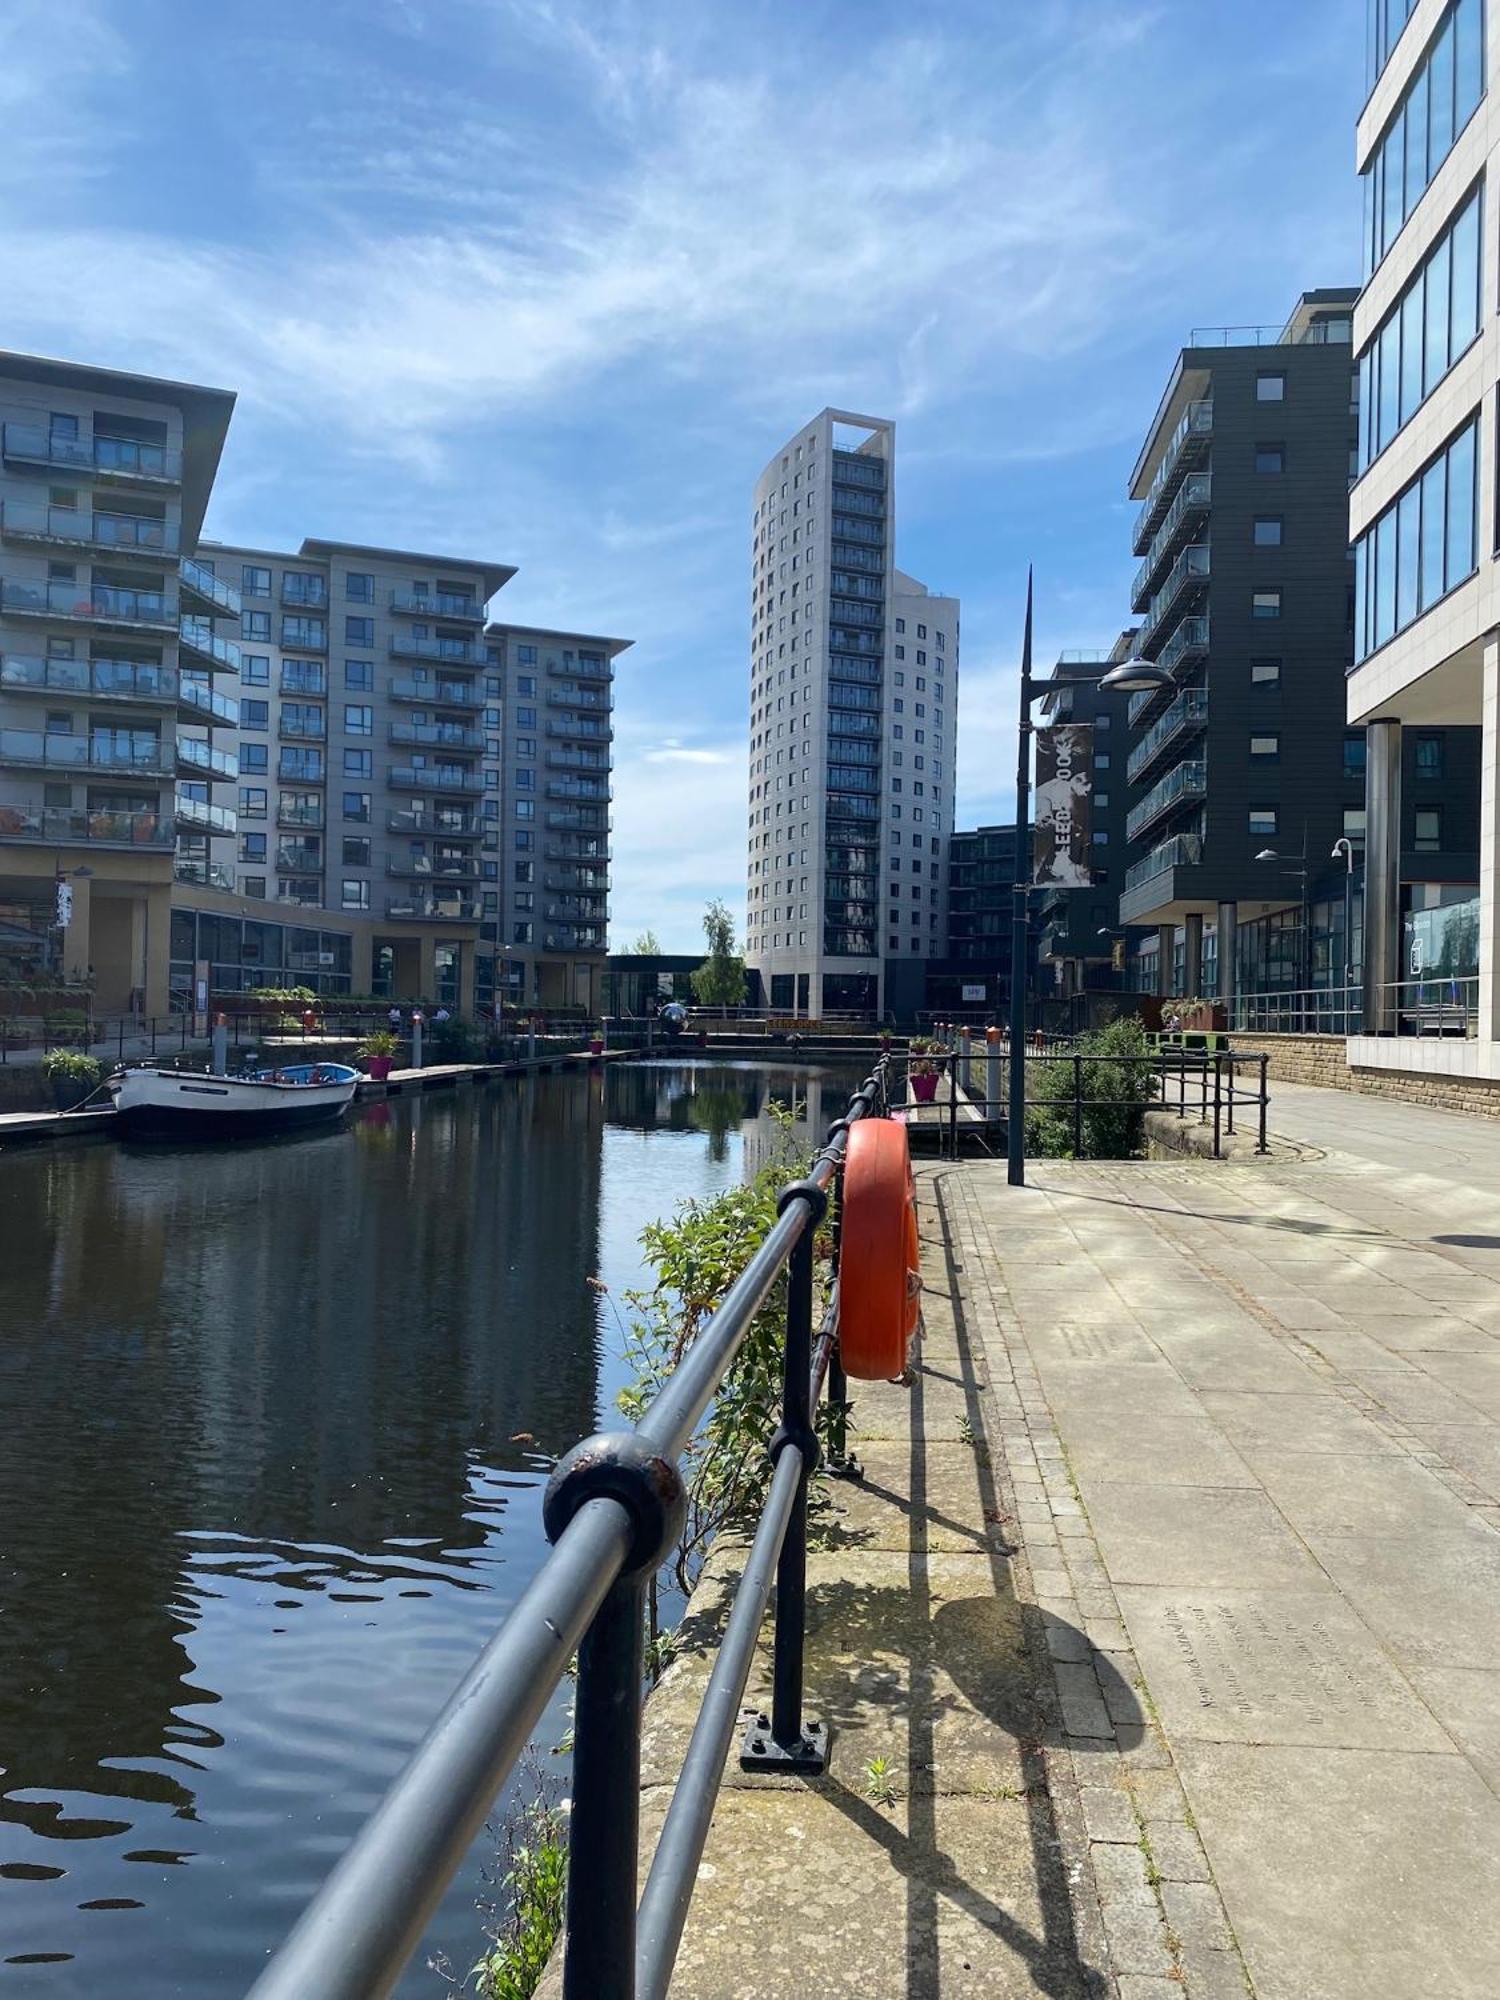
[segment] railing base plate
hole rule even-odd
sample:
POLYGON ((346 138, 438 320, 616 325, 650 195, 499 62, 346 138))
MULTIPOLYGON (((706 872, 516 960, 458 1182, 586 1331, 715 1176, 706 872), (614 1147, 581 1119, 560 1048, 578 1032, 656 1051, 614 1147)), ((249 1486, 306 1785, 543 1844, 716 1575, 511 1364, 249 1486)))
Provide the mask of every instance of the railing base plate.
POLYGON ((739 1763, 742 1771, 806 1775, 822 1775, 828 1766, 828 1732, 826 1724, 805 1720, 800 1741, 790 1746, 778 1744, 772 1736, 769 1714, 747 1710, 748 1722, 740 1750, 739 1763))

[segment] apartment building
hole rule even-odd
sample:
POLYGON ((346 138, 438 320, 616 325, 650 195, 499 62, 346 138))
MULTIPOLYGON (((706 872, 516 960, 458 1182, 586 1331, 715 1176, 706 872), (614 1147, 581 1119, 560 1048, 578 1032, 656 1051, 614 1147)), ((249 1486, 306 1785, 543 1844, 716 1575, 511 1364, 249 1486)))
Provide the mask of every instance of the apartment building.
POLYGON ((1500 372, 1493 220, 1486 213, 1486 181, 1500 142, 1492 114, 1500 55, 1481 0, 1385 0, 1372 17, 1367 58, 1370 93, 1357 127, 1357 163, 1363 191, 1365 284, 1353 321, 1362 403, 1357 476, 1349 507, 1355 566, 1355 644, 1347 692, 1349 722, 1365 727, 1367 799, 1363 1033, 1350 1040, 1350 1060, 1368 1068, 1500 1078, 1500 957, 1495 898, 1500 699, 1500 522, 1496 509, 1496 382, 1500 372), (1477 790, 1476 856, 1468 883, 1411 881, 1405 852, 1414 800, 1432 841, 1446 848, 1477 790), (1479 740, 1477 787, 1423 776, 1436 744, 1479 740), (1425 1032, 1436 1025, 1466 1034, 1425 1032))
POLYGON ((894 425, 827 408, 776 452, 755 487, 752 531, 750 759, 746 954, 774 1009, 815 1018, 835 1011, 911 1014, 923 1005, 927 961, 946 950, 947 857, 953 810, 959 656, 959 602, 933 593, 895 567, 894 425))
POLYGON ((0 353, 0 924, 7 938, 7 965, 22 977, 53 970, 80 981, 92 976, 102 1004, 166 1009, 166 944, 177 855, 204 865, 214 825, 199 803, 202 781, 236 774, 223 734, 235 721, 234 704, 215 684, 234 671, 233 647, 214 628, 233 608, 211 578, 191 561, 234 403, 233 393, 23 355, 0 353), (60 926, 58 885, 66 883, 69 921, 60 926))

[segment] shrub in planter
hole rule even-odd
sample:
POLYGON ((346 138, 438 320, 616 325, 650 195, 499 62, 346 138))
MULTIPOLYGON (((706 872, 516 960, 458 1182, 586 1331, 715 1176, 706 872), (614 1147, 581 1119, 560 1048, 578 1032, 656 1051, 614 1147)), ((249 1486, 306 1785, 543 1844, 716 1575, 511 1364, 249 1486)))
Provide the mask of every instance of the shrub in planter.
POLYGON ((102 1081, 104 1072, 102 1063, 86 1053, 75 1048, 55 1047, 45 1053, 42 1064, 43 1072, 52 1084, 55 1101, 59 1110, 66 1110, 82 1102, 102 1081))
POLYGON ((914 1038, 909 1045, 908 1081, 913 1100, 918 1103, 931 1103, 935 1101, 940 1071, 938 1064, 932 1059, 938 1045, 914 1038))
POLYGON ((370 1032, 365 1038, 359 1053, 364 1060, 367 1072, 374 1080, 383 1080, 388 1077, 394 1065, 400 1046, 398 1037, 387 1029, 370 1032))

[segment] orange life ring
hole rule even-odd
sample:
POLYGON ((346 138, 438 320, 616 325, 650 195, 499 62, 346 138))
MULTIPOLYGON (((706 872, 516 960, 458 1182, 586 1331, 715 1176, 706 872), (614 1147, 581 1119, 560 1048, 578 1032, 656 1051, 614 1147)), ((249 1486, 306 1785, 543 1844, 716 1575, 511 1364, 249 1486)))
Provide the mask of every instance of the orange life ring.
POLYGON ((849 1378, 887 1381, 903 1373, 919 1315, 921 1285, 914 1187, 905 1125, 894 1121, 866 1117, 850 1128, 845 1167, 839 1277, 839 1344, 844 1369, 849 1378))

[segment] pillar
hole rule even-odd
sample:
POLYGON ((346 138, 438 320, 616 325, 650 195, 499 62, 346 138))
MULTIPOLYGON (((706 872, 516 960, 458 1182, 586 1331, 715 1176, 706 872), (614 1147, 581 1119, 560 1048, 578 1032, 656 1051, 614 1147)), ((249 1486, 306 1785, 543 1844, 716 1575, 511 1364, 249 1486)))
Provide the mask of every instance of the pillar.
POLYGON ((1175 925, 1167 924, 1158 927, 1158 945, 1159 957, 1158 988, 1161 998, 1171 998, 1175 992, 1175 925))
POLYGON ((144 1011, 147 1017, 166 1017, 169 1012, 171 917, 172 886, 166 882, 153 885, 146 891, 141 930, 142 978, 144 993, 144 1011))
POLYGON ((1497 906, 1497 878, 1500 874, 1500 636, 1491 633, 1484 642, 1482 682, 1481 805, 1479 832, 1478 1036, 1489 1042, 1500 1040, 1500 910, 1497 906))
POLYGON ((459 989, 458 1012, 465 1018, 472 1017, 475 1011, 477 945, 473 941, 465 940, 459 947, 459 989))
POLYGON ((418 937, 418 982, 417 991, 421 998, 430 1002, 435 998, 437 978, 436 971, 436 937, 425 932, 418 937))
MULTIPOLYGON (((1402 735, 1400 719, 1386 717, 1367 724, 1364 1021, 1365 1033, 1396 1034, 1399 1010, 1396 987, 1401 974, 1400 899, 1400 774, 1402 735)), ((1481 829, 1481 868, 1484 835, 1481 829)))
POLYGON ((1237 903, 1233 901, 1219 902, 1217 914, 1218 994, 1220 1001, 1227 1007, 1231 1007, 1235 997, 1237 942, 1237 903))
POLYGON ((1194 999, 1203 997, 1203 935, 1204 921, 1202 913, 1186 914, 1184 921, 1184 993, 1194 999))

